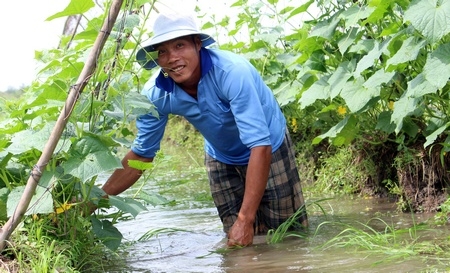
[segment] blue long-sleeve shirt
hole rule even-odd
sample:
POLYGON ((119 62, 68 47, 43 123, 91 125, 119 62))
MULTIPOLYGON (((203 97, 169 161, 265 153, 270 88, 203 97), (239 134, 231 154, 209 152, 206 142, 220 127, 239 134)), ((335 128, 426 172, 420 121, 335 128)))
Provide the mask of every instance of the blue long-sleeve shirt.
POLYGON ((203 136, 205 140, 205 151, 215 159, 228 164, 243 165, 248 164, 251 147, 271 145, 274 153, 282 143, 285 135, 286 121, 272 92, 266 85, 256 69, 243 57, 230 52, 214 49, 202 48, 200 52, 202 74, 198 86, 197 101, 185 92, 170 78, 166 78, 159 72, 156 77, 149 80, 144 87, 143 92, 155 106, 160 117, 156 117, 149 113, 138 117, 136 124, 138 131, 132 150, 137 154, 144 157, 154 157, 159 148, 169 114, 184 116, 203 136))

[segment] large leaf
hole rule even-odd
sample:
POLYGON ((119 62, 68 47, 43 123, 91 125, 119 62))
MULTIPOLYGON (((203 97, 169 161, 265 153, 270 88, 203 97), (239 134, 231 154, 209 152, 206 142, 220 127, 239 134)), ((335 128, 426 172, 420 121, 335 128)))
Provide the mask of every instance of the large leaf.
POLYGON ((426 79, 423 73, 419 74, 415 78, 408 82, 408 87, 406 93, 402 96, 406 96, 415 98, 419 98, 427 94, 431 94, 436 92, 437 88, 430 82, 426 79))
POLYGON ((142 191, 141 191, 139 195, 140 198, 146 202, 154 206, 166 204, 170 202, 171 201, 162 196, 158 194, 154 193, 150 193, 142 191))
POLYGON ((134 218, 135 217, 141 212, 147 210, 146 208, 142 203, 131 198, 115 196, 109 196, 109 200, 110 204, 116 207, 124 212, 132 214, 134 218))
POLYGON ((359 61, 356 68, 354 73, 355 77, 359 77, 361 73, 362 72, 368 68, 374 65, 379 59, 382 53, 386 51, 387 46, 388 46, 391 39, 389 38, 388 38, 380 44, 378 41, 375 41, 375 44, 372 50, 359 61))
POLYGON ((450 33, 450 0, 414 0, 406 11, 404 18, 405 23, 408 21, 430 41, 434 43, 438 41, 447 34, 450 33))
POLYGON ((97 237, 101 240, 104 245, 113 251, 117 250, 121 243, 123 236, 117 228, 113 226, 111 222, 107 220, 103 220, 101 221, 96 218, 93 216, 91 216, 91 220, 93 231, 97 237))
POLYGON ((370 7, 363 5, 353 5, 353 6, 347 9, 341 13, 339 17, 345 21, 345 25, 348 29, 348 27, 359 26, 361 23, 362 19, 364 19, 370 16, 371 14, 375 9, 374 7, 370 7))
POLYGON ((378 88, 387 83, 394 77, 395 73, 396 72, 387 72, 382 69, 381 69, 377 71, 368 79, 366 81, 363 85, 365 88, 378 88))
MULTIPOLYGON (((25 212, 25 215, 39 214, 46 214, 54 212, 53 203, 53 198, 51 193, 52 187, 52 182, 56 179, 52 172, 43 172, 43 174, 39 181, 39 183, 27 209, 25 212)), ((22 196, 26 186, 20 186, 15 188, 9 193, 7 203, 7 216, 11 217, 16 209, 22 196)))
POLYGON ((357 79, 352 81, 348 81, 341 92, 340 96, 344 99, 350 111, 354 113, 359 111, 364 108, 369 101, 380 94, 380 89, 375 87, 370 87, 368 88, 363 86, 364 82, 362 76, 357 79))
POLYGON ((415 37, 410 37, 404 41, 400 49, 396 52, 394 56, 387 60, 386 66, 388 67, 391 65, 395 65, 412 61, 416 60, 417 56, 419 52, 424 46, 426 42, 425 40, 420 40, 420 41, 415 37))
POLYGON ((137 116, 146 114, 150 113, 156 117, 158 117, 158 113, 153 105, 146 96, 136 92, 129 92, 122 96, 117 96, 112 103, 114 110, 105 110, 104 113, 109 116, 118 119, 123 119, 126 117, 128 121, 134 120, 137 116))
POLYGON ((333 36, 340 19, 339 16, 332 16, 334 17, 328 20, 318 22, 317 24, 311 32, 310 37, 316 37, 314 36, 322 37, 328 40, 332 39, 333 36))
POLYGON ((358 28, 354 27, 356 28, 351 28, 338 42, 338 44, 339 50, 341 54, 344 54, 347 50, 354 42, 357 37, 358 32, 358 28))
MULTIPOLYGON (((347 133, 357 131, 356 120, 352 115, 346 117, 341 121, 337 124, 331 128, 325 133, 321 135, 314 138, 312 144, 319 144, 323 139, 328 138, 334 138, 338 137, 341 132, 345 132, 339 137, 346 139, 350 142, 352 137, 349 135, 354 135, 354 133, 350 133, 347 137, 347 133), (345 128, 347 128, 349 131, 346 132, 345 128)), ((339 140, 340 143, 336 143, 336 145, 342 144, 348 141, 339 140)))
POLYGON ((403 124, 403 119, 408 116, 412 114, 416 109, 417 106, 420 101, 420 99, 414 97, 408 96, 402 96, 399 100, 394 103, 394 110, 391 117, 391 122, 392 122, 396 125, 395 132, 395 133, 399 133, 402 128, 403 124))
POLYGON ((65 172, 79 178, 83 182, 99 174, 123 167, 119 159, 111 154, 108 147, 97 137, 90 135, 77 140, 73 145, 70 152, 71 156, 63 165, 65 172))
POLYGON ((346 84, 347 80, 351 77, 352 77, 352 73, 355 67, 355 63, 354 60, 351 62, 345 62, 341 63, 334 73, 332 74, 328 80, 328 83, 330 87, 330 97, 333 98, 337 96, 338 96, 342 89, 346 84))
POLYGON ((319 80, 314 83, 311 87, 304 92, 302 94, 301 98, 299 99, 300 107, 302 109, 310 105, 319 99, 324 99, 329 98, 330 94, 330 87, 328 83, 328 76, 324 76, 319 80))
MULTIPOLYGON (((53 122, 45 123, 44 127, 38 131, 34 130, 25 130, 15 133, 11 139, 12 144, 4 150, 13 154, 20 154, 30 150, 34 148, 38 150, 42 150, 48 141, 55 123, 53 122)), ((59 140, 56 149, 57 151, 66 150, 70 145, 69 141, 59 140)))
POLYGON ((450 124, 448 123, 443 126, 442 126, 426 137, 426 142, 424 144, 424 148, 425 148, 433 143, 439 135, 445 131, 450 124))
POLYGON ((50 21, 57 18, 70 16, 73 15, 82 14, 86 12, 90 9, 95 6, 94 1, 90 0, 71 0, 71 1, 67 7, 62 11, 55 14, 47 18, 46 21, 50 21))
POLYGON ((449 80, 450 76, 450 43, 440 45, 437 49, 430 54, 428 56, 423 72, 425 76, 425 79, 438 89, 442 88, 446 85, 449 80))

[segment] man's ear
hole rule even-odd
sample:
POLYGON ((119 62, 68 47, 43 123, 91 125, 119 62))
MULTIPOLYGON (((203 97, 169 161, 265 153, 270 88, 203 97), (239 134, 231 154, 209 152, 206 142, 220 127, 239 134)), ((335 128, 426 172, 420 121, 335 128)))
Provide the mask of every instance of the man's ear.
POLYGON ((199 35, 195 35, 193 38, 194 43, 198 50, 200 50, 201 46, 202 48, 202 43, 201 39, 199 35))

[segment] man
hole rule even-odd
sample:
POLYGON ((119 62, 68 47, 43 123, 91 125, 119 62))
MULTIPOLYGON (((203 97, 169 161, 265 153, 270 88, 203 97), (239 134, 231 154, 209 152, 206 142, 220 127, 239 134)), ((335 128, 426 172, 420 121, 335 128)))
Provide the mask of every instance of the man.
MULTIPOLYGON (((161 71, 145 85, 143 92, 156 107, 159 117, 149 114, 138 117, 136 124, 138 132, 132 148, 122 161, 124 168, 116 170, 102 188, 108 195, 116 195, 124 191, 140 178, 141 172, 128 166, 128 160, 152 161, 160 146, 169 114, 183 115, 205 138, 205 162, 210 182, 211 192, 225 231, 228 235, 228 246, 246 246, 252 244, 254 235, 264 233, 277 227, 304 205, 304 201, 290 138, 286 128, 286 121, 271 91, 264 83, 261 77, 253 66, 243 58, 233 53, 205 47, 215 42, 213 38, 199 31, 192 16, 175 14, 167 15, 161 14, 154 23, 154 35, 150 40, 137 54, 137 59, 146 70, 159 66, 161 71)), ((307 225, 306 211, 299 218, 300 224, 307 225)))

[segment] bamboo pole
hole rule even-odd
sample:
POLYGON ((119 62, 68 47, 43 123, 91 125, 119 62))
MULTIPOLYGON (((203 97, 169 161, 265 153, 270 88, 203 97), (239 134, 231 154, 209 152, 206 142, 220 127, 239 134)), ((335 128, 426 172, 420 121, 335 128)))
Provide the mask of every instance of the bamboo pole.
POLYGON ((122 6, 123 0, 113 0, 106 19, 99 33, 83 68, 79 76, 76 84, 71 87, 68 97, 58 119, 38 161, 32 171, 20 200, 13 214, 2 228, 0 228, 0 252, 4 249, 7 241, 12 233, 21 221, 29 205, 45 166, 50 160, 52 156, 69 118, 79 96, 85 87, 96 68, 98 58, 114 25, 122 6))

